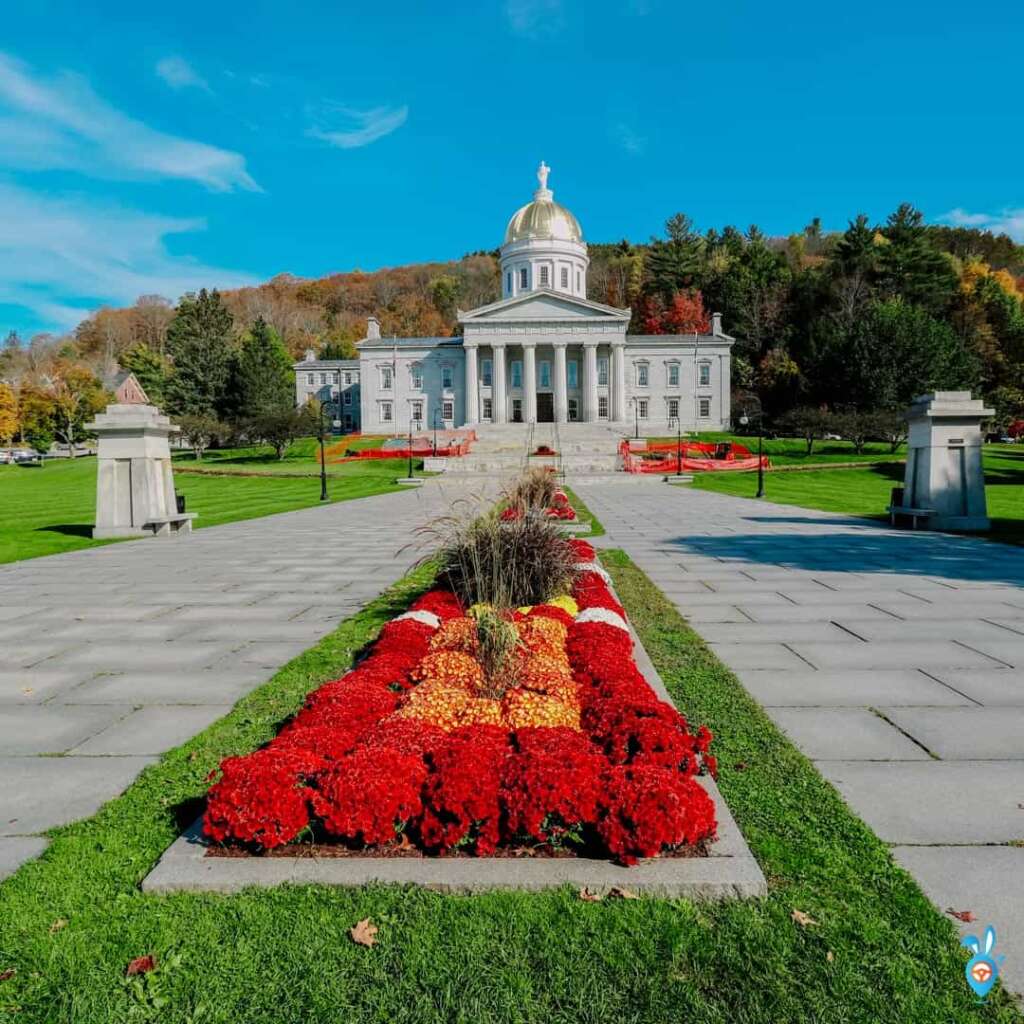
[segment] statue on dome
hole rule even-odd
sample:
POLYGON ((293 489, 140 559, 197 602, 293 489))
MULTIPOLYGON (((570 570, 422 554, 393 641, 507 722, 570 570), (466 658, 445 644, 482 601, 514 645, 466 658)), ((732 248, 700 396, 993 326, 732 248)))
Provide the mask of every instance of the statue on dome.
POLYGON ((542 160, 537 172, 537 176, 541 190, 547 190, 547 181, 551 169, 546 164, 543 160, 542 160))

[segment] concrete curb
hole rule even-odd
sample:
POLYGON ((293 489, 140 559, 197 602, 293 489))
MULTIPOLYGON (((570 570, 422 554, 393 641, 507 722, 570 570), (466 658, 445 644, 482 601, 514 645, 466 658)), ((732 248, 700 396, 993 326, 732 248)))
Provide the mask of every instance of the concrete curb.
MULTIPOLYGON (((371 883, 413 884, 444 892, 473 893, 499 889, 542 890, 568 885, 602 893, 617 885, 649 896, 710 901, 739 898, 758 898, 767 895, 767 882, 713 779, 706 775, 697 779, 714 801, 719 837, 711 846, 708 857, 652 858, 628 869, 608 861, 577 858, 349 858, 281 857, 221 858, 204 856, 208 847, 198 818, 167 850, 141 884, 145 892, 201 891, 236 892, 249 887, 271 887, 282 884, 363 885, 371 883)), ((634 658, 641 672, 661 699, 672 702, 668 692, 634 630, 629 626, 635 643, 634 658)))

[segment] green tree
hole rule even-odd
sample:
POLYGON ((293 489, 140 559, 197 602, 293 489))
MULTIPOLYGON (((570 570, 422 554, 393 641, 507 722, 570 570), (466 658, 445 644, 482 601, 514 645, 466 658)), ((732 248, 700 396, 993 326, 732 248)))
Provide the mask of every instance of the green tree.
POLYGON ((329 339, 322 345, 317 356, 322 360, 350 360, 358 358, 358 350, 353 341, 346 339, 329 339))
POLYGON ((295 405, 295 379, 292 360, 277 333, 260 317, 254 323, 233 363, 225 405, 236 418, 260 416, 265 413, 289 411, 295 405))
POLYGON ((229 340, 233 322, 231 314, 223 304, 218 292, 203 289, 196 295, 188 294, 182 298, 167 331, 167 346, 175 367, 166 386, 166 397, 169 410, 178 415, 192 415, 215 417, 223 408, 230 369, 231 355, 229 340))
POLYGON ((120 364, 123 369, 133 373, 145 391, 152 405, 162 407, 165 401, 166 390, 171 368, 167 360, 145 343, 138 343, 120 356, 120 364))
POLYGON ((54 435, 67 447, 69 456, 73 457, 75 445, 87 435, 85 424, 105 408, 109 398, 98 379, 84 367, 74 364, 65 364, 56 366, 50 390, 53 407, 51 421, 54 435))
POLYGON ((935 248, 931 241, 921 213, 908 203, 903 203, 888 219, 881 233, 887 244, 880 246, 878 253, 878 274, 880 287, 888 297, 901 297, 905 302, 919 306, 933 313, 945 311, 953 297, 958 283, 951 259, 935 248))
POLYGON ((776 429, 785 434, 802 437, 806 444, 806 452, 809 457, 813 452, 814 443, 823 437, 830 427, 830 414, 820 409, 812 407, 798 407, 789 411, 775 420, 774 425, 776 429))
POLYGON ((229 434, 229 428, 213 416, 185 414, 178 418, 178 425, 181 430, 181 436, 192 449, 196 460, 201 460, 207 448, 222 441, 229 434))
POLYGON ((656 239, 652 240, 645 264, 648 276, 650 290, 660 295, 666 304, 670 302, 675 292, 699 284, 705 241, 693 228, 692 222, 683 213, 676 213, 666 223, 666 240, 656 239))
POLYGON ((267 410, 247 420, 245 431, 250 438, 272 446, 278 459, 282 459, 291 443, 299 437, 307 436, 315 431, 315 420, 311 408, 296 409, 292 408, 287 410, 267 410))

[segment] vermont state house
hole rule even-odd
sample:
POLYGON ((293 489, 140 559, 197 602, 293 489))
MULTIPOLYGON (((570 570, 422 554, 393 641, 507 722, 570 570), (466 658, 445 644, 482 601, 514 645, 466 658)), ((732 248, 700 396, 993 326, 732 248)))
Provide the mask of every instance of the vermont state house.
POLYGON ((335 404, 342 429, 378 433, 483 424, 600 422, 638 424, 645 433, 675 432, 677 419, 683 430, 727 430, 730 419, 730 350, 734 339, 722 331, 720 314, 713 314, 710 335, 627 335, 631 312, 587 299, 588 254, 579 222, 567 208, 555 202, 547 183, 549 170, 542 162, 533 199, 509 220, 500 254, 503 298, 488 305, 458 314, 460 337, 383 338, 377 318, 369 317, 366 337, 358 344, 359 360, 317 360, 312 352, 295 365, 298 404, 313 396, 335 404))

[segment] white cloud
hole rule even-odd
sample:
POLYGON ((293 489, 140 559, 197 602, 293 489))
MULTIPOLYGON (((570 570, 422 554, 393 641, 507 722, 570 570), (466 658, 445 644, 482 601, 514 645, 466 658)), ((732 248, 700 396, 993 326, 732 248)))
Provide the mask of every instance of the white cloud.
POLYGON ((631 155, 640 155, 647 149, 647 137, 640 135, 627 123, 623 121, 617 121, 610 126, 610 133, 614 142, 631 155))
POLYGON ((996 214, 978 213, 971 213, 961 208, 957 208, 939 216, 940 221, 956 226, 980 228, 998 234, 1005 233, 1018 242, 1024 243, 1024 209, 1015 209, 1007 208, 996 214))
POLYGON ((305 134, 339 148, 350 149, 366 146, 392 133, 407 122, 408 107, 404 105, 396 108, 379 107, 363 110, 340 106, 330 107, 325 119, 340 119, 343 123, 339 126, 324 128, 319 126, 309 128, 305 134))
POLYGON ((214 191, 230 191, 236 187, 259 192, 260 188, 246 170, 244 157, 235 152, 160 132, 116 110, 95 94, 86 79, 66 70, 48 82, 11 57, 0 52, 0 136, 4 141, 0 161, 8 167, 23 169, 71 169, 99 177, 145 179, 181 179, 195 181, 214 191))
POLYGON ((194 69, 190 63, 180 56, 171 55, 163 58, 156 63, 155 70, 156 74, 174 89, 193 87, 209 92, 211 91, 208 82, 194 69))
POLYGON ((517 34, 533 38, 553 33, 563 26, 563 11, 562 0, 506 0, 505 14, 512 31, 517 34))
POLYGON ((59 328, 69 329, 103 303, 129 304, 142 294, 161 294, 175 300, 184 292, 202 287, 238 287, 258 283, 249 274, 208 266, 190 258, 171 255, 165 244, 166 236, 204 230, 206 221, 196 218, 170 218, 76 197, 44 196, 12 185, 0 184, 0 286, 0 302, 22 306, 59 328))

